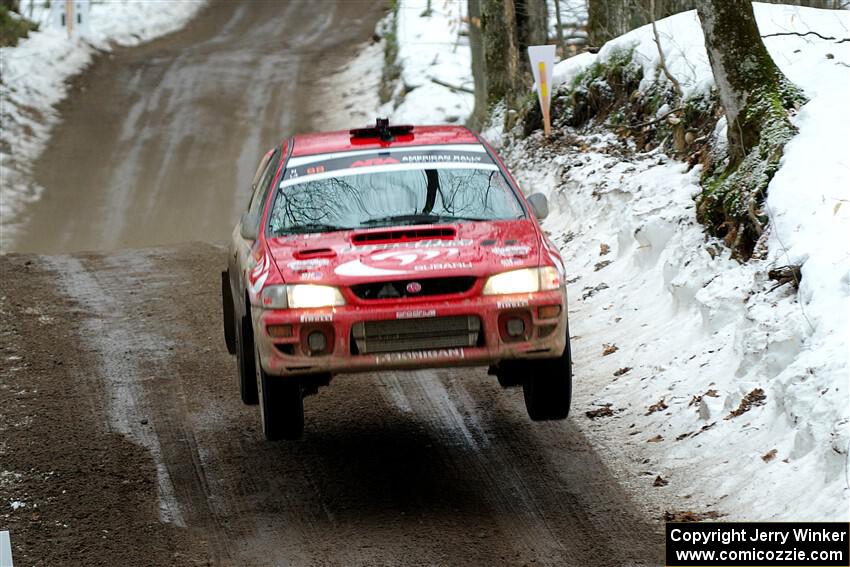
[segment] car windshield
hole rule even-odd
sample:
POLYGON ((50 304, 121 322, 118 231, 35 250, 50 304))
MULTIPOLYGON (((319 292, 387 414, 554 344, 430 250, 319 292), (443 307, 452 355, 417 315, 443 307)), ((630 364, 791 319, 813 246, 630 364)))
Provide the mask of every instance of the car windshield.
POLYGON ((496 165, 489 163, 460 168, 457 164, 423 164, 412 167, 398 168, 364 167, 362 171, 348 169, 344 171, 308 176, 303 179, 289 179, 281 183, 269 219, 270 232, 276 235, 306 232, 318 232, 387 226, 524 218, 525 214, 517 197, 496 165))

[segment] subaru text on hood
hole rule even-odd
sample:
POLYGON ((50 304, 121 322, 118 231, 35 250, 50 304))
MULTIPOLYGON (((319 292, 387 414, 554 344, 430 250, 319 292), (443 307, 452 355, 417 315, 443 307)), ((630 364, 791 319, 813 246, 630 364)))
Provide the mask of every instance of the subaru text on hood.
POLYGON ((303 399, 340 373, 453 366, 488 366, 503 387, 522 386, 528 415, 534 420, 565 419, 569 411, 572 379, 564 266, 558 251, 536 222, 547 214, 546 198, 539 193, 525 198, 500 159, 486 143, 463 126, 426 127, 392 126, 380 118, 375 127, 295 136, 265 154, 256 170, 247 209, 233 232, 227 271, 222 272, 224 331, 229 352, 236 355, 242 401, 260 405, 263 431, 268 440, 300 438, 304 424, 303 399))

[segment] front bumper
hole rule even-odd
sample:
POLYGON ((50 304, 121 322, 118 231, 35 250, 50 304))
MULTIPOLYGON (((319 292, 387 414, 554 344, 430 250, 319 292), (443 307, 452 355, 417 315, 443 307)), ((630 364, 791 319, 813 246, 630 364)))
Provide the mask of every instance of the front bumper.
MULTIPOLYGON (((512 359, 554 358, 562 354, 566 345, 567 307, 565 290, 506 296, 485 296, 453 301, 375 303, 368 305, 348 305, 334 308, 273 310, 252 306, 255 342, 262 366, 268 374, 283 376, 330 372, 334 373, 450 366, 485 366, 512 359), (426 345, 411 345, 403 340, 388 348, 403 348, 386 352, 370 352, 363 340, 363 324, 370 322, 399 322, 378 324, 373 326, 409 328, 413 332, 434 325, 436 319, 478 321, 471 327, 468 344, 430 348, 426 345), (325 336, 326 349, 322 351, 312 351, 308 338, 317 331, 325 336), (509 337, 506 325, 510 319, 522 319, 524 331, 520 336, 509 337), (560 306, 559 314, 553 316, 554 306, 560 306), (270 327, 276 332, 277 337, 270 334, 270 327)), ((447 341, 435 336, 430 339, 432 343, 445 345, 447 341)))

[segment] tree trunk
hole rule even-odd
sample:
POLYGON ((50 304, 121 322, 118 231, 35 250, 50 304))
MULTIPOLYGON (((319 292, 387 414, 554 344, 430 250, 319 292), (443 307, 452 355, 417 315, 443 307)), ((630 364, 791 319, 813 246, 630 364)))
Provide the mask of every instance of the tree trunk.
POLYGON ((487 103, 492 104, 505 99, 511 108, 517 91, 518 57, 514 0, 481 0, 482 19, 481 17, 487 87, 487 103))
POLYGON ((590 46, 598 47, 613 38, 623 34, 631 30, 631 0, 588 0, 588 41, 590 46))
POLYGON ((527 47, 531 45, 545 45, 548 41, 548 12, 546 0, 514 0, 517 31, 518 54, 519 64, 522 74, 530 74, 531 70, 527 54, 527 47))
POLYGON ((475 130, 480 130, 486 120, 488 111, 488 94, 483 39, 481 25, 481 0, 468 0, 469 36, 471 55, 471 67, 474 83, 475 100, 473 112, 468 121, 467 125, 475 130))
POLYGON ((805 101, 801 91, 788 81, 771 58, 760 37, 751 2, 747 0, 698 0, 697 8, 705 37, 705 43, 719 98, 727 118, 728 164, 713 171, 708 171, 703 181, 703 190, 698 199, 697 216, 713 234, 724 239, 738 258, 749 259, 769 219, 761 209, 770 180, 778 168, 784 147, 796 131, 788 116, 788 109, 805 101))
POLYGON ((767 113, 789 107, 798 97, 798 93, 774 63, 761 39, 753 11, 752 4, 749 0, 699 0, 697 8, 705 37, 705 44, 720 99, 726 113, 730 158, 733 164, 737 163, 758 143, 767 113), (781 105, 778 109, 773 106, 777 103, 781 105))

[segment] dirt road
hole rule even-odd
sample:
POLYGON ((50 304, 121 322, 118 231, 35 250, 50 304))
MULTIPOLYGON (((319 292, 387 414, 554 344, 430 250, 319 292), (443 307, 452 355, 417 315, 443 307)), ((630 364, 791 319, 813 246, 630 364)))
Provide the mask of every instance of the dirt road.
POLYGON ((48 257, 2 256, 2 354, 0 360, 1 501, 22 501, 25 507, 0 511, 0 525, 12 532, 16 564, 85 565, 388 565, 657 565, 662 563, 660 525, 649 525, 573 423, 534 424, 527 420, 519 391, 503 391, 483 369, 341 376, 318 395, 306 399, 307 429, 302 442, 269 443, 262 440, 257 409, 239 403, 234 360, 226 354, 219 327, 218 268, 224 251, 201 244, 131 252, 48 257))
POLYGON ((317 97, 317 82, 346 63, 360 43, 370 40, 384 3, 358 0, 307 2, 218 0, 181 31, 138 48, 122 49, 101 58, 73 83, 68 97, 60 107, 62 122, 35 168, 35 181, 45 188, 42 199, 32 207, 28 227, 12 246, 13 251, 62 252, 111 249, 198 240, 213 241, 225 239, 249 197, 249 182, 262 152, 289 134, 327 128, 322 119, 323 100, 317 97))
MULTIPOLYGON (((234 360, 226 354, 220 331, 218 277, 225 251, 210 244, 53 256, 11 255, 0 258, 0 529, 11 530, 15 565, 556 565, 597 566, 660 565, 660 524, 646 520, 574 423, 531 424, 517 391, 504 391, 481 369, 341 376, 306 404, 308 425, 302 442, 266 443, 259 429, 258 409, 239 403, 234 360)), ((227 235, 248 194, 234 189, 248 181, 260 151, 286 133, 321 127, 320 101, 312 97, 313 80, 344 63, 354 45, 370 36, 382 4, 380 2, 216 2, 185 30, 145 46, 102 58, 76 82, 61 110, 64 118, 37 168, 37 181, 47 188, 17 249, 42 252, 109 250, 191 240, 220 241, 227 235)))

